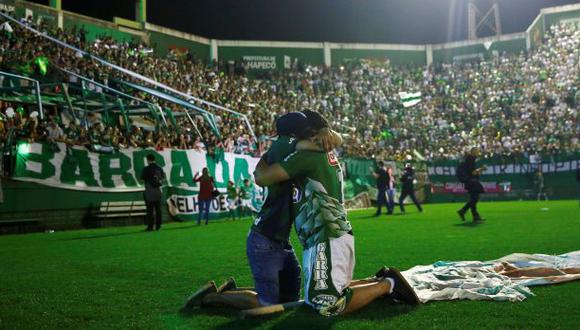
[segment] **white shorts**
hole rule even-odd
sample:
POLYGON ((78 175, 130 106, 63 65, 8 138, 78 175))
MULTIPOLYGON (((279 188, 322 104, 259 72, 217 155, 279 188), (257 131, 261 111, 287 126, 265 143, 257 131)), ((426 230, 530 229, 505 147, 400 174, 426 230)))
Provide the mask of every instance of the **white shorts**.
POLYGON ((252 200, 250 199, 242 199, 241 201, 241 205, 242 207, 246 207, 253 211, 256 211, 252 203, 252 200))
POLYGON ((232 210, 236 208, 237 206, 237 199, 233 199, 227 198, 227 202, 228 204, 227 206, 229 210, 232 210))
POLYGON ((334 312, 338 313, 342 312, 350 300, 351 293, 348 287, 352 280, 355 264, 355 258, 354 237, 348 233, 340 237, 328 240, 306 249, 303 253, 304 289, 305 299, 306 303, 318 310, 325 309, 340 302, 341 306, 334 308, 334 312))

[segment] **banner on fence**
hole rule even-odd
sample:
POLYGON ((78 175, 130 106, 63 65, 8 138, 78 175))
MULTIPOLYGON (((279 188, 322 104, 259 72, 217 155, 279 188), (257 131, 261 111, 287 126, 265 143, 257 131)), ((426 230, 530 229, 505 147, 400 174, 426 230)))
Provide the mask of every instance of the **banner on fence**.
MULTIPOLYGON (((175 187, 168 187, 167 192, 167 205, 170 214, 180 220, 196 220, 199 213, 197 196, 199 191, 195 190, 186 189, 175 187)), ((229 212, 231 207, 237 208, 239 212, 245 212, 245 214, 249 214, 251 210, 259 210, 265 199, 265 189, 254 184, 248 202, 249 206, 243 203, 239 200, 235 201, 228 201, 225 193, 221 194, 216 198, 211 201, 209 210, 210 214, 229 212)))
MULTIPOLYGON (((99 192, 130 192, 143 190, 143 182, 140 176, 142 169, 147 165, 146 158, 149 153, 155 156, 157 164, 163 168, 167 177, 167 188, 171 210, 177 211, 173 215, 197 214, 196 196, 199 189, 198 183, 193 182, 194 176, 206 166, 214 179, 218 190, 225 192, 228 180, 240 185, 245 178, 249 178, 259 159, 244 155, 227 153, 219 159, 215 159, 205 153, 191 150, 183 150, 167 149, 160 151, 149 149, 128 149, 112 153, 93 153, 82 147, 69 148, 64 144, 45 144, 20 142, 17 146, 16 164, 13 179, 32 182, 64 189, 99 192)), ((221 196, 211 204, 213 212, 224 212, 224 197, 221 196)), ((262 198, 257 193, 254 198, 262 198)))
MULTIPOLYGON (((539 181, 543 182, 543 191, 552 199, 576 198, 578 189, 578 183, 576 179, 577 170, 580 169, 580 154, 576 154, 546 155, 532 155, 528 157, 485 159, 478 161, 478 167, 484 164, 488 167, 481 175, 481 179, 488 194, 483 195, 483 198, 497 200, 524 199, 536 199, 539 181)), ((444 202, 455 201, 458 194, 462 193, 463 187, 457 180, 455 173, 456 167, 459 161, 442 160, 430 164, 427 169, 431 186, 429 200, 433 202, 444 202)))
MULTIPOLYGON (((455 182, 437 182, 432 185, 432 193, 443 193, 462 194, 467 193, 463 183, 455 182)), ((481 182, 485 192, 488 193, 507 193, 511 192, 511 182, 499 182, 501 183, 493 182, 481 182)))

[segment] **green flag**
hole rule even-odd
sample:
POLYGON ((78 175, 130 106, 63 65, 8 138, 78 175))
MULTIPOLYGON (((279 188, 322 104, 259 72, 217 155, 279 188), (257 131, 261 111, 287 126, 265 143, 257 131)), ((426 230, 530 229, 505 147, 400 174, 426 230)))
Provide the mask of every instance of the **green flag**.
POLYGON ((405 108, 413 106, 421 102, 421 92, 412 93, 406 92, 399 92, 399 94, 401 102, 405 108))
POLYGON ((45 75, 46 75, 48 71, 48 67, 49 61, 47 57, 43 56, 39 56, 35 58, 34 63, 35 64, 38 66, 40 74, 44 76, 45 75))

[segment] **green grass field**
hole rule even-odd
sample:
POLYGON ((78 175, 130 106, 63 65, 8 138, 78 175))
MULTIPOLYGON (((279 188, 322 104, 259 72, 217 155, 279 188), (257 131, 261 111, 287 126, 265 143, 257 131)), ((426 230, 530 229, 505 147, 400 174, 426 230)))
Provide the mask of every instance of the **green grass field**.
MULTIPOLYGON (((250 223, 248 219, 235 222, 225 221, 199 227, 191 223, 168 224, 159 232, 145 233, 142 227, 130 227, 4 236, 0 236, 0 328, 229 328, 319 329, 438 328, 549 328, 580 329, 580 281, 555 286, 531 288, 536 295, 521 303, 456 301, 432 302, 415 308, 379 300, 357 313, 348 316, 326 319, 305 308, 258 320, 238 320, 236 312, 228 309, 201 309, 189 316, 181 316, 178 311, 188 294, 211 279, 220 282, 233 275, 240 286, 249 286, 252 282, 245 255, 245 239, 250 223)), ((426 213, 420 214, 411 206, 407 215, 373 218, 371 209, 349 213, 356 239, 357 264, 354 277, 367 277, 383 264, 406 269, 418 264, 429 264, 439 260, 490 260, 515 252, 558 254, 580 249, 580 209, 577 201, 555 201, 551 202, 481 202, 480 211, 489 220, 481 225, 462 224, 455 214, 458 204, 425 205, 426 213)), ((302 254, 296 241, 297 253, 302 254)))

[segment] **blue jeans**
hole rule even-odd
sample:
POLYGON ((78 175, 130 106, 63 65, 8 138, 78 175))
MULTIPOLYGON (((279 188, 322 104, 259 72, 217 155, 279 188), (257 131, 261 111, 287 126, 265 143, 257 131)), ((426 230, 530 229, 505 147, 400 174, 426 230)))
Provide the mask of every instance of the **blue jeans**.
POLYGON ((254 280, 259 302, 263 305, 269 305, 293 301, 297 301, 299 297, 301 280, 300 279, 301 269, 292 246, 288 243, 272 240, 251 229, 247 239, 247 255, 254 280))
POLYGON ((395 189, 388 189, 386 190, 387 196, 387 204, 388 214, 392 214, 394 209, 395 205, 394 199, 395 189))
POLYGON ((379 215, 381 214, 382 207, 383 205, 387 206, 387 210, 388 208, 388 206, 386 198, 386 190, 384 189, 378 189, 377 198, 377 209, 376 214, 379 215))
POLYGON ((209 210, 211 202, 211 200, 199 200, 198 203, 198 219, 197 223, 198 225, 202 222, 201 221, 203 215, 205 218, 205 222, 206 226, 208 224, 209 216, 209 210))

